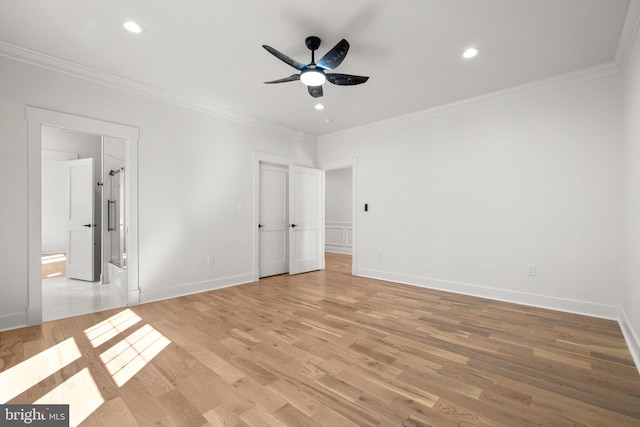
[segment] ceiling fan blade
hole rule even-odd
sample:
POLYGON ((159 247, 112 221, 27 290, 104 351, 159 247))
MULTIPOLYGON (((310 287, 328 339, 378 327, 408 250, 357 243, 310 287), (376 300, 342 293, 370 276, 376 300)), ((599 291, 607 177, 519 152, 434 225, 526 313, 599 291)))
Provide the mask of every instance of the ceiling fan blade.
POLYGON ((356 85, 364 83, 369 79, 369 77, 335 73, 326 73, 325 75, 327 80, 331 83, 337 85, 356 85))
POLYGON ((310 95, 316 98, 324 96, 323 95, 323 91, 322 86, 308 86, 308 90, 310 95))
POLYGON ((263 82, 266 84, 281 83, 285 82, 296 81, 300 80, 300 74, 294 74, 292 75, 284 78, 271 81, 263 82))
POLYGON ((339 66, 344 59, 348 51, 350 46, 347 40, 343 39, 337 44, 326 54, 318 61, 317 66, 321 68, 326 70, 330 70, 335 68, 339 66))
POLYGON ((267 45, 263 45, 263 49, 264 48, 279 59, 296 69, 301 70, 307 66, 299 62, 282 53, 271 47, 267 45))

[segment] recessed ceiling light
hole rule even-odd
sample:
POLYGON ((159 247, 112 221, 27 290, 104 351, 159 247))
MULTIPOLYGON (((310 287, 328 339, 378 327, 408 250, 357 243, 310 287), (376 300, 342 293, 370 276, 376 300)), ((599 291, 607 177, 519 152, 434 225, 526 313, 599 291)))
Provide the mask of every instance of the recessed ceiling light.
POLYGON ((475 48, 471 47, 464 51, 463 56, 463 58, 468 59, 474 58, 474 57, 478 55, 478 50, 475 48))
POLYGON ((133 21, 128 21, 123 24, 124 28, 128 30, 130 32, 138 34, 142 32, 143 30, 141 26, 137 23, 133 21))
POLYGON ((322 110, 326 107, 323 104, 319 103, 318 103, 313 107, 317 110, 322 110))

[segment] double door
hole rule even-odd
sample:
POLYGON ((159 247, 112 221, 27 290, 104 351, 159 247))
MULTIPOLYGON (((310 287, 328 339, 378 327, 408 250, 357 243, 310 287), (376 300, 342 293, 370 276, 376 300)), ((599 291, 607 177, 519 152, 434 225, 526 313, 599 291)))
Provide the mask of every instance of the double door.
POLYGON ((324 172, 316 169, 296 166, 283 167, 261 163, 259 182, 259 216, 258 220, 259 254, 259 276, 263 277, 286 273, 295 274, 324 268, 324 172))

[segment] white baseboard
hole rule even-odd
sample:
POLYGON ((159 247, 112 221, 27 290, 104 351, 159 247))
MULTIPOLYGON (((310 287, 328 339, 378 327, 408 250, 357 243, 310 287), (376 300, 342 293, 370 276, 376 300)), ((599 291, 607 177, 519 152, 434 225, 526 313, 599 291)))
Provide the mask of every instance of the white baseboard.
POLYGON ((31 306, 27 308, 27 321, 28 325, 38 325, 42 323, 42 306, 31 306))
POLYGON ((22 312, 10 314, 0 316, 0 332, 3 331, 15 329, 27 326, 27 311, 22 312))
POLYGON ((635 364, 637 370, 640 374, 640 336, 639 331, 634 330, 634 329, 626 314, 624 308, 622 308, 619 321, 622 332, 629 348, 630 352, 635 364))
POLYGON ((254 282, 254 277, 253 273, 249 273, 241 275, 226 277, 207 281, 185 284, 165 289, 145 291, 141 289, 140 296, 140 304, 146 303, 189 295, 228 287, 247 283, 254 282))
POLYGON ((581 301, 526 293, 494 288, 483 286, 408 275, 363 268, 358 268, 358 276, 394 282, 467 295, 536 307, 584 315, 618 321, 620 317, 620 307, 581 301))
POLYGON ((130 290, 126 291, 127 299, 127 305, 131 307, 132 306, 136 306, 140 304, 141 303, 140 290, 138 289, 133 289, 135 290, 130 290))

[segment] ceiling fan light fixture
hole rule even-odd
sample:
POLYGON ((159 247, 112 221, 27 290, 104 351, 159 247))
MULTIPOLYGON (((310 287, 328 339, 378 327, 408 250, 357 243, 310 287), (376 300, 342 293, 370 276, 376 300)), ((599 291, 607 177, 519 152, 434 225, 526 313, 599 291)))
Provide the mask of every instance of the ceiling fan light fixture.
POLYGON ((326 77, 322 71, 312 68, 311 68, 302 72, 300 76, 300 81, 307 86, 321 86, 326 81, 326 77))
POLYGON ((349 49, 349 43, 344 38, 339 42, 316 63, 315 58, 315 52, 320 44, 320 39, 315 36, 309 36, 305 41, 306 46, 311 52, 311 62, 306 65, 280 52, 268 45, 262 45, 267 51, 283 62, 301 72, 298 74, 293 74, 287 77, 270 81, 265 81, 264 84, 271 84, 295 81, 300 81, 305 85, 310 96, 318 98, 323 96, 323 89, 322 85, 327 81, 334 85, 343 86, 350 86, 362 84, 368 81, 369 77, 330 72, 325 75, 325 71, 332 70, 339 66, 342 62, 349 49))

